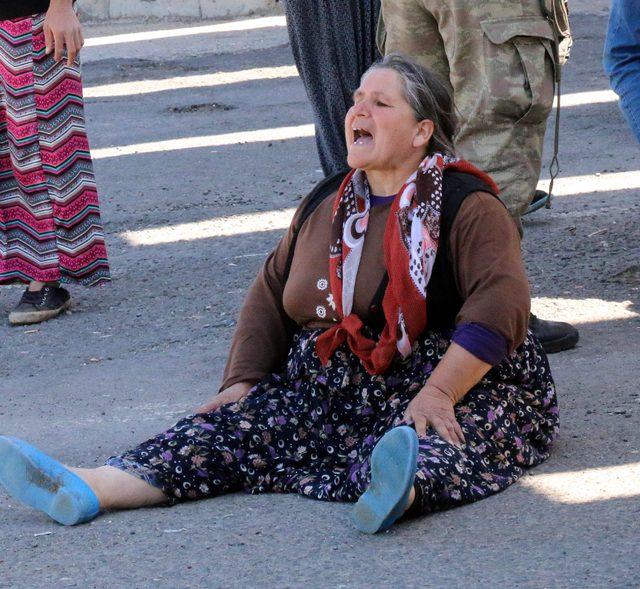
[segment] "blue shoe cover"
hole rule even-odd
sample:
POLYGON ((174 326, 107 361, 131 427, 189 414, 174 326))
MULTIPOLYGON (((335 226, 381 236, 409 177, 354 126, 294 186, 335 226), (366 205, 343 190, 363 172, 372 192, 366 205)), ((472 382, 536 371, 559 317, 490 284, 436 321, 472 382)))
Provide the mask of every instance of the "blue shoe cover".
POLYGON ((75 525, 95 518, 99 512, 99 501, 92 489, 81 479, 61 464, 23 441, 12 437, 0 436, 0 484, 16 499, 34 508, 42 511, 58 522, 65 525, 75 525))
POLYGON ((415 430, 407 426, 399 426, 387 432, 376 445, 371 455, 371 482, 369 487, 356 504, 353 511, 353 520, 357 529, 365 533, 374 533, 388 529, 405 512, 416 473, 418 450, 418 438, 415 430))

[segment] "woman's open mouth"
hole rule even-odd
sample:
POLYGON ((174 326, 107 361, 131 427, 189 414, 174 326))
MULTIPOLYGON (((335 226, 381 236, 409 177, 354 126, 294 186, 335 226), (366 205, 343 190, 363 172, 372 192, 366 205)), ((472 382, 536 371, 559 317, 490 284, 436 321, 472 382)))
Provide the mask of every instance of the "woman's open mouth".
POLYGON ((360 146, 364 146, 373 143, 373 135, 369 132, 363 129, 353 129, 354 137, 354 145, 360 146))

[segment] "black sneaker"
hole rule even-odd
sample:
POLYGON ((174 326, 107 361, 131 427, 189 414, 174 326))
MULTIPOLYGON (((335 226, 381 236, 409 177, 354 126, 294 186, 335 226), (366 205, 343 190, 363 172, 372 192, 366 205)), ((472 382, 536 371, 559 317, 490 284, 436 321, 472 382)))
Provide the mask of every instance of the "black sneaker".
POLYGON ((45 285, 41 290, 31 292, 27 289, 23 294, 19 303, 9 315, 9 322, 13 325, 21 325, 39 323, 50 319, 58 315, 70 307, 71 301, 69 292, 65 289, 57 286, 45 285))
POLYGON ((548 354, 560 352, 574 348, 578 342, 579 338, 579 333, 573 326, 568 323, 542 320, 532 314, 530 316, 530 329, 541 343, 544 350, 548 354))

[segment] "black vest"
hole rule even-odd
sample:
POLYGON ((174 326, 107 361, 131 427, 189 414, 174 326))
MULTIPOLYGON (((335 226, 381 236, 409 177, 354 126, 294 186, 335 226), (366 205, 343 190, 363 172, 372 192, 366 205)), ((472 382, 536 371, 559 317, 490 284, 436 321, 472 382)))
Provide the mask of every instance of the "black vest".
MULTIPOLYGON (((475 176, 469 174, 445 170, 443 182, 443 195, 441 217, 441 229, 438 249, 431 278, 427 287, 427 320, 429 329, 439 329, 454 328, 455 319, 464 302, 457 288, 454 275, 448 259, 449 253, 449 235, 458 212, 466 197, 472 193, 480 191, 492 194, 497 197, 489 186, 475 176)), ((289 274, 297 238, 300 229, 306 220, 324 199, 336 193, 347 172, 340 172, 321 181, 310 193, 296 225, 284 273, 285 282, 289 274)), ((371 302, 371 317, 368 322, 370 328, 375 332, 379 332, 384 324, 384 317, 381 304, 388 281, 386 274, 371 302)))
POLYGON ((458 212, 466 197, 472 193, 480 191, 492 194, 497 197, 489 186, 475 176, 469 174, 457 172, 449 172, 445 171, 443 185, 443 202, 441 220, 441 230, 438 249, 431 278, 427 287, 427 320, 429 329, 454 328, 455 320, 464 302, 457 288, 455 279, 449 259, 449 235, 458 212))

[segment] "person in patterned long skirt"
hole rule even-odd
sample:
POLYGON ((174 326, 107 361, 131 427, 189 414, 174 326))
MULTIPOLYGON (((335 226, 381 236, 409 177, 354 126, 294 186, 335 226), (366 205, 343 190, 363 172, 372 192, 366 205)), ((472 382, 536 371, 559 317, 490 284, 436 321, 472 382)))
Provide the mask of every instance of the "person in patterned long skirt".
POLYGON ((16 498, 66 525, 91 520, 101 511, 207 498, 234 491, 296 493, 320 500, 356 502, 352 517, 358 530, 371 533, 386 529, 399 519, 463 505, 501 491, 548 457, 558 430, 556 392, 543 348, 527 328, 530 299, 516 225, 497 196, 493 179, 452 153, 455 124, 451 96, 433 74, 401 56, 388 56, 365 73, 344 125, 352 172, 323 181, 300 206, 291 225, 251 287, 240 314, 219 395, 168 430, 92 469, 68 468, 20 439, 0 436, 0 483, 16 498))
POLYGON ((8 316, 13 325, 36 323, 55 317, 70 306, 70 293, 59 284, 68 283, 92 286, 109 280, 107 253, 100 218, 98 198, 85 128, 80 67, 78 54, 83 44, 82 30, 70 0, 4 0, 0 6, 0 285, 18 282, 29 284, 16 308, 8 316))

